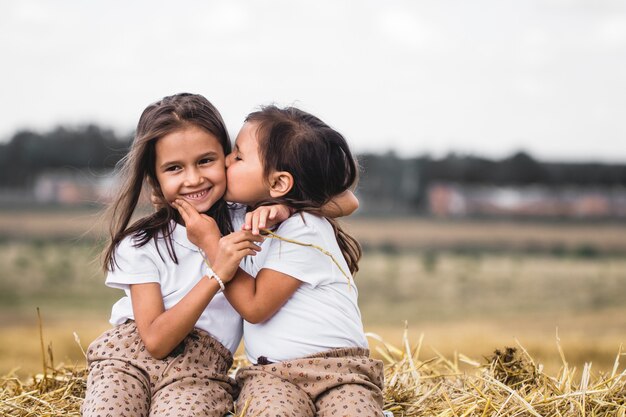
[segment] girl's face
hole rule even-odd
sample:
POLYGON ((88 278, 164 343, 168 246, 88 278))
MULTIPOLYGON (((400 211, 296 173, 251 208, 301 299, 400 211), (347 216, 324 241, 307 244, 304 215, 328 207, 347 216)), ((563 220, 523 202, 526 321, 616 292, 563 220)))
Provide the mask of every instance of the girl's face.
POLYGON ((264 173, 263 165, 260 159, 259 154, 257 132, 257 124, 252 122, 246 122, 241 129, 237 136, 233 152, 227 156, 226 161, 228 186, 225 196, 226 201, 235 202, 253 206, 259 202, 270 198, 269 188, 264 173))
POLYGON ((158 140, 155 146, 156 152, 156 177, 167 203, 171 203, 178 198, 184 199, 190 203, 200 212, 206 211, 224 195, 226 187, 225 158, 223 149, 217 138, 200 127, 192 125, 166 135, 158 140))

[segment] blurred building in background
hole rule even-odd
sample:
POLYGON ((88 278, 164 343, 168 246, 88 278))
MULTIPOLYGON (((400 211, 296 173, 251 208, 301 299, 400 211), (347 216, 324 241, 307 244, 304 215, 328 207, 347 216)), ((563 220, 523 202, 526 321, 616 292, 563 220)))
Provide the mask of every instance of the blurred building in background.
POLYGON ((436 183, 428 187, 428 206, 430 214, 440 217, 491 216, 587 218, 626 217, 626 187, 588 187, 572 186, 550 187, 539 185, 501 187, 489 185, 470 185, 450 183, 436 183))
POLYGON ((119 182, 112 170, 97 173, 82 171, 62 171, 48 172, 43 174, 38 177, 33 188, 33 193, 34 201, 38 203, 68 205, 101 204, 109 203, 113 195, 112 192, 117 186, 119 182))

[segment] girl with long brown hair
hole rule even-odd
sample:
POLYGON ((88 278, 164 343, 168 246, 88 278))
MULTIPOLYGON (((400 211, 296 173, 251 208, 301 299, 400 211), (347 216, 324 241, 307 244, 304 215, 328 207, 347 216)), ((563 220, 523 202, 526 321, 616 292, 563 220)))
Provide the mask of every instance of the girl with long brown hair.
POLYGON ((111 320, 115 327, 97 338, 88 349, 89 374, 83 416, 146 416, 150 415, 207 416, 224 416, 232 407, 236 384, 227 374, 233 360, 232 356, 240 341, 242 328, 241 317, 228 303, 221 291, 234 274, 242 257, 256 253, 260 238, 247 231, 233 232, 227 205, 223 198, 226 187, 224 159, 231 147, 227 132, 218 110, 202 95, 179 94, 167 97, 148 106, 141 115, 130 151, 123 162, 121 176, 123 183, 111 208, 111 239, 104 252, 104 267, 107 273, 106 285, 124 290, 126 295, 113 306, 111 320), (206 267, 201 250, 188 239, 183 221, 173 203, 177 199, 182 199, 201 214, 211 248, 212 268, 206 267), (149 184, 166 204, 154 213, 133 221, 142 191, 149 184))

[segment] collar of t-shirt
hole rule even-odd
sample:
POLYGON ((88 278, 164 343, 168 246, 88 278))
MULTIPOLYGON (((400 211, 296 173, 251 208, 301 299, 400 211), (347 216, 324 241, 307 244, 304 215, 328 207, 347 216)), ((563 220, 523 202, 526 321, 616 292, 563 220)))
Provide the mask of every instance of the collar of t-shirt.
POLYGON ((192 251, 199 252, 199 248, 188 239, 187 235, 186 228, 172 220, 171 223, 172 233, 171 237, 175 243, 187 249, 192 251))

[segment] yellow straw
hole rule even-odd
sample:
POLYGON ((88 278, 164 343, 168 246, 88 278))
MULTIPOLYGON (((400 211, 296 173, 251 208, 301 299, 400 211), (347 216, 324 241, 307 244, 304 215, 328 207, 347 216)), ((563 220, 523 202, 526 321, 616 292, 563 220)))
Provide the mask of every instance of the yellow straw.
POLYGON ((306 247, 310 247, 320 251, 325 255, 330 257, 331 259, 347 280, 350 290, 351 288, 351 281, 348 275, 344 271, 339 264, 332 254, 328 251, 321 247, 310 243, 306 243, 300 242, 295 240, 282 237, 271 231, 267 229, 259 229, 266 237, 277 239, 286 242, 295 244, 306 247))

